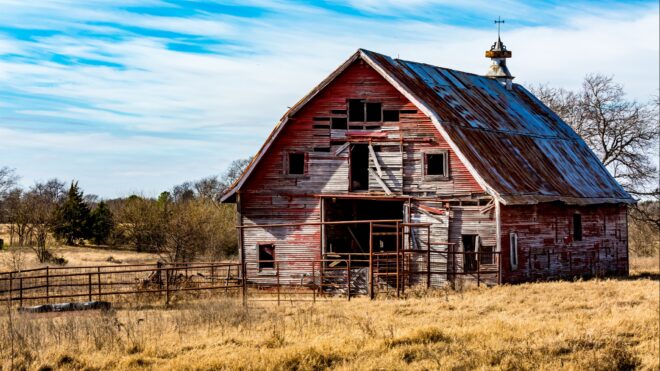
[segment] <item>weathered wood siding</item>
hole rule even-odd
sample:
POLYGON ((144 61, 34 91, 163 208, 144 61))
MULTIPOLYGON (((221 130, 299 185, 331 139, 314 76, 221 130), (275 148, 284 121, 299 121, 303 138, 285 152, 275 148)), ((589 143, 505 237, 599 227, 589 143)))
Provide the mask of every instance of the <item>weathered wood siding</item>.
POLYGON ((625 205, 611 205, 575 206, 556 204, 541 204, 526 206, 501 206, 501 244, 503 252, 503 282, 518 282, 597 274, 628 274, 627 235, 627 209, 625 205), (518 237, 518 268, 511 271, 510 260, 510 247, 509 236, 514 231, 518 237), (582 241, 573 241, 573 217, 574 213, 580 213, 582 222, 582 241))
MULTIPOLYGON (((458 158, 454 155, 428 118, 369 66, 358 60, 291 118, 240 191, 241 203, 241 225, 316 222, 321 220, 320 201, 312 195, 321 194, 349 194, 349 150, 344 143, 368 143, 381 148, 375 153, 384 174, 383 179, 393 193, 416 196, 465 195, 484 192, 458 158), (346 117, 347 99, 365 99, 371 102, 381 102, 384 110, 400 110, 399 122, 374 123, 381 129, 356 130, 349 125, 348 130, 331 130, 331 117, 346 117), (429 181, 424 178, 422 166, 424 150, 445 149, 449 151, 449 179, 429 181), (306 152, 306 170, 304 175, 287 175, 284 171, 288 152, 306 152)), ((250 279, 270 279, 267 272, 257 272, 257 243, 275 243, 276 260, 319 259, 321 239, 319 226, 298 227, 244 229, 242 241, 250 279)), ((295 281, 300 265, 291 264, 281 266, 281 276, 295 281)), ((383 194, 383 190, 372 177, 369 192, 383 194)), ((436 239, 446 241, 446 232, 441 232, 436 239)), ((371 168, 375 170, 375 165, 370 155, 371 168)), ((447 229, 447 223, 442 228, 447 229)))

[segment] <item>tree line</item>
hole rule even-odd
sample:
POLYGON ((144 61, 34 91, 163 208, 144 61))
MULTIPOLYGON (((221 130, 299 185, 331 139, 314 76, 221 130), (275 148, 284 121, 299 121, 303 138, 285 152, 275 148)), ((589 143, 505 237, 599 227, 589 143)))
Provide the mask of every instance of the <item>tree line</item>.
POLYGON ((31 247, 41 263, 57 263, 62 261, 51 253, 48 247, 59 244, 74 245, 95 244, 131 249, 136 251, 158 253, 165 261, 184 262, 201 258, 210 259, 220 259, 236 255, 237 243, 235 228, 235 211, 233 205, 219 204, 219 198, 240 174, 248 163, 249 159, 235 160, 222 176, 213 176, 181 184, 163 192, 156 198, 135 194, 128 197, 103 200, 94 195, 85 195, 78 182, 74 181, 68 184, 56 179, 36 183, 27 189, 17 186, 18 177, 13 169, 0 166, 0 223, 5 224, 10 240, 4 242, 12 246, 31 247))

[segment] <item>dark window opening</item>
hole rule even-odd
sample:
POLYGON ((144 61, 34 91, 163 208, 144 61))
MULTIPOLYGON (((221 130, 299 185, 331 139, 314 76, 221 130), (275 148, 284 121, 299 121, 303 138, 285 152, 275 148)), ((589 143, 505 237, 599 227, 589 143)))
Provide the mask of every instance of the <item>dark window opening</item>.
POLYGON ((349 99, 348 117, 349 121, 357 122, 361 122, 365 121, 365 101, 358 99, 349 99))
POLYGON ((384 110, 383 113, 383 121, 386 122, 398 122, 399 120, 399 111, 397 110, 384 110))
POLYGON ((367 125, 366 127, 365 125, 365 130, 378 130, 382 127, 379 125, 367 125))
POLYGON ((494 264, 493 249, 494 251, 493 246, 481 246, 479 247, 480 255, 480 264, 494 264))
POLYGON ((400 110, 400 113, 403 114, 416 114, 417 112, 417 110, 400 110))
POLYGON ((366 121, 369 122, 380 122, 382 119, 382 107, 381 103, 367 103, 366 106, 366 121))
POLYGON ((316 121, 330 121, 330 117, 313 117, 313 120, 316 121))
POLYGON ((369 154, 368 145, 364 144, 356 144, 351 146, 350 159, 350 186, 351 191, 364 190, 368 190, 369 186, 369 174, 368 170, 369 166, 369 154))
POLYGON ((447 171, 446 167, 447 163, 447 153, 430 153, 425 155, 426 163, 426 175, 430 175, 447 176, 447 171))
POLYGON ((329 129, 330 127, 329 125, 319 124, 313 124, 312 127, 314 129, 329 129))
POLYGON ((582 241, 582 225, 581 214, 574 214, 573 217, 573 240, 576 241, 582 241))
POLYGON ((305 153, 289 153, 288 158, 288 174, 296 175, 300 175, 304 174, 305 170, 305 153))
POLYGON ((275 265, 275 251, 274 253, 275 248, 274 244, 258 244, 258 267, 259 271, 266 269, 274 269, 275 265))
POLYGON ((347 111, 344 109, 342 110, 331 110, 331 113, 334 114, 341 114, 345 115, 347 111))
POLYGON ((316 147, 312 150, 315 152, 330 152, 330 148, 328 147, 316 147))
POLYGON ((477 257, 476 255, 477 235, 462 235, 462 239, 464 258, 464 272, 475 272, 477 269, 477 257))
POLYGON ((347 119, 344 117, 333 117, 331 123, 331 128, 334 129, 344 130, 347 129, 347 119))

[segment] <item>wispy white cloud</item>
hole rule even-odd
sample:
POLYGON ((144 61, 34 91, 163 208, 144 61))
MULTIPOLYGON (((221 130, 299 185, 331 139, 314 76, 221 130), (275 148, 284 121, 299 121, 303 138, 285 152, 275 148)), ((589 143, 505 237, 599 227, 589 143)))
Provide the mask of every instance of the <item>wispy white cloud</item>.
MULTIPOLYGON (((1 1, 11 10, 0 15, 0 77, 0 138, 14 148, 0 163, 17 167, 27 181, 50 174, 66 178, 79 178, 87 190, 111 197, 134 187, 159 190, 181 181, 219 172, 234 158, 252 155, 283 112, 360 46, 399 57, 479 73, 486 71, 488 64, 482 53, 494 40, 493 30, 474 24, 448 24, 415 17, 370 17, 287 1, 267 2, 253 0, 223 4, 259 7, 266 15, 249 16, 204 10, 191 15, 153 15, 132 11, 128 6, 164 6, 176 8, 172 3, 131 1, 86 3, 70 1, 14 2, 1 1), (185 43, 205 49, 201 51, 173 47, 172 43, 185 43), (98 168, 114 170, 101 173, 98 168)), ((561 21, 538 25, 523 25, 514 18, 502 37, 515 54, 509 65, 519 82, 552 84, 572 88, 590 71, 615 75, 636 98, 644 99, 658 90, 658 5, 645 5, 608 12, 604 10, 565 12, 561 21)), ((416 9, 449 5, 478 12, 485 2, 453 4, 447 1, 411 0, 404 5, 416 9)), ((360 11, 393 13, 403 3, 363 1, 352 4, 360 11)), ((519 9, 520 14, 531 13, 529 6, 511 1, 507 9, 519 9)), ((490 7, 481 16, 491 23, 490 7)))

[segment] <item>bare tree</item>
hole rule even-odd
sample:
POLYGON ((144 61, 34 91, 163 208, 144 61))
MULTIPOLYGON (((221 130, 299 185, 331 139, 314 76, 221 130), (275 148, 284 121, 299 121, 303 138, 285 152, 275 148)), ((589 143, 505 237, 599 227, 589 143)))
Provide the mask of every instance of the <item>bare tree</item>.
POLYGON ((0 223, 6 219, 6 208, 5 201, 10 191, 16 184, 18 177, 15 173, 15 170, 5 166, 0 167, 0 223))
MULTIPOLYGON (((658 133, 658 99, 645 103, 628 99, 621 84, 617 83, 610 77, 597 74, 586 75, 580 91, 569 91, 564 89, 541 86, 531 89, 540 99, 574 129, 585 141, 620 184, 634 197, 660 200, 660 190, 658 186, 658 174, 652 159, 657 155, 658 133)), ((632 217, 644 219, 660 228, 660 215, 648 214, 648 208, 643 210, 638 208, 635 213, 631 213, 632 217)))

